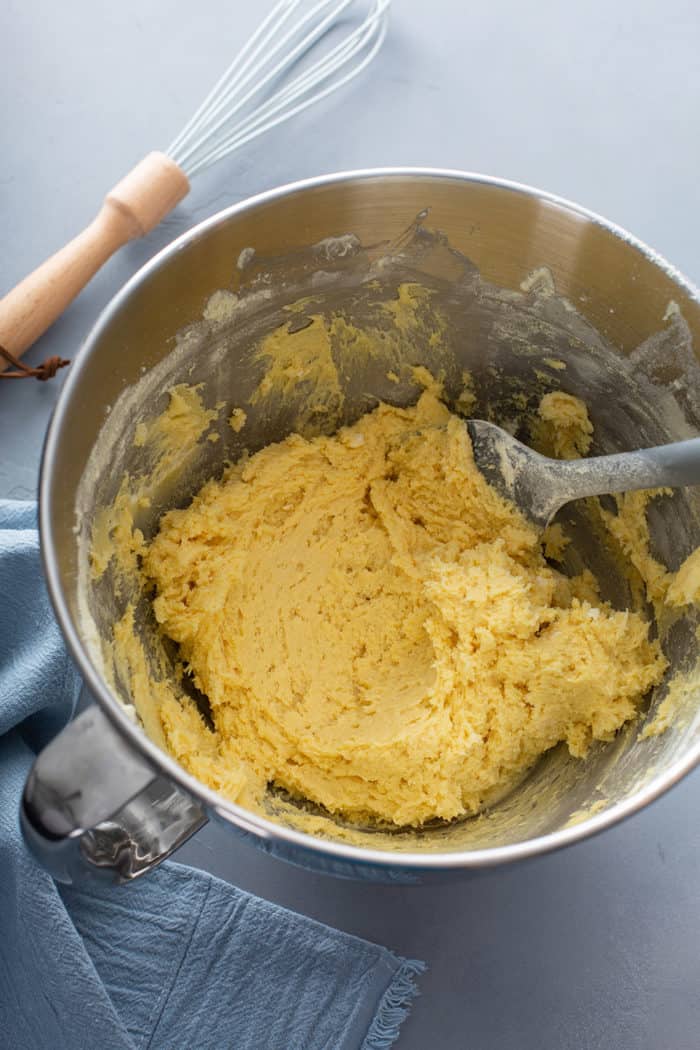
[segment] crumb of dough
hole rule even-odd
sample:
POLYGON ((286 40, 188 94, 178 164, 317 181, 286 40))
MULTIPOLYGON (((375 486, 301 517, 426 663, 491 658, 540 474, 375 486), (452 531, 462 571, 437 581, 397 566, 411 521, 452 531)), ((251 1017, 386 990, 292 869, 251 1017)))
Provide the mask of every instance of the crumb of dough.
POLYGON ((247 421, 247 413, 241 408, 236 406, 233 410, 229 419, 229 425, 235 433, 239 433, 245 425, 247 421))
POLYGON ((426 367, 420 365, 411 367, 410 371, 414 382, 418 386, 431 393, 437 399, 441 398, 443 391, 443 383, 431 373, 426 367))
POLYGON ((564 827, 573 827, 604 811, 610 804, 608 799, 604 798, 600 798, 589 806, 575 811, 567 821, 564 827))
POLYGON ((654 606, 657 620, 669 622, 669 613, 691 605, 700 603, 700 547, 690 554, 675 573, 668 570, 651 552, 651 538, 646 508, 651 500, 673 494, 671 489, 655 489, 624 493, 616 496, 617 513, 601 511, 602 517, 609 532, 617 541, 624 556, 637 573, 642 582, 647 600, 654 606))
POLYGON ((538 417, 533 426, 533 437, 539 446, 548 454, 561 459, 577 458, 588 453, 591 444, 593 429, 586 407, 581 400, 562 391, 554 391, 543 396, 540 401, 538 409, 538 417))
POLYGON ((216 323, 223 323, 228 321, 234 316, 239 300, 237 294, 225 289, 221 289, 216 291, 211 295, 206 304, 203 313, 204 319, 216 323))
POLYGON ((564 370, 568 367, 565 362, 559 359, 548 357, 543 358, 543 363, 552 369, 559 371, 564 370))
POLYGON ((474 388, 473 377, 469 371, 465 370, 462 373, 462 388, 456 401, 455 406, 458 413, 465 417, 470 417, 475 409, 477 400, 474 388))
POLYGON ((398 374, 392 370, 388 370, 386 374, 386 378, 394 384, 398 384, 400 381, 398 374))
POLYGON ((651 539, 646 513, 648 502, 652 499, 668 493, 670 490, 659 489, 637 491, 616 495, 617 514, 602 510, 602 516, 608 530, 620 545, 623 555, 636 570, 643 581, 647 599, 653 603, 658 612, 666 601, 668 589, 673 576, 652 554, 650 549, 651 539))
POLYGON ((561 561, 565 551, 571 540, 565 534, 560 523, 552 523, 544 530, 543 539, 543 547, 546 558, 556 561, 561 561))
MULTIPOLYGON (((216 732, 210 732, 190 701, 164 700, 159 714, 169 749, 200 780, 236 800, 262 799, 270 783, 358 824, 412 825, 474 813, 512 787, 543 752, 564 740, 574 756, 584 756, 593 740, 610 740, 623 723, 636 717, 641 697, 662 678, 667 663, 642 616, 601 602, 591 573, 569 580, 546 563, 536 530, 491 488, 474 465, 467 429, 438 401, 432 376, 416 407, 405 409, 383 405, 335 435, 306 439, 296 434, 265 448, 204 486, 187 509, 168 512, 143 556, 144 573, 155 586, 154 612, 164 634, 179 644, 181 658, 210 702, 216 732)), ((575 423, 590 435, 568 396, 547 395, 543 424, 562 414, 565 451, 575 423)))
POLYGON ((700 602, 700 547, 684 561, 673 578, 667 590, 666 601, 670 606, 681 607, 700 602))
POLYGON ((687 674, 677 674, 670 682, 665 696, 659 706, 654 718, 645 726, 640 735, 641 739, 653 738, 661 735, 673 726, 680 726, 683 721, 681 712, 688 707, 688 701, 697 695, 699 684, 697 670, 687 674))

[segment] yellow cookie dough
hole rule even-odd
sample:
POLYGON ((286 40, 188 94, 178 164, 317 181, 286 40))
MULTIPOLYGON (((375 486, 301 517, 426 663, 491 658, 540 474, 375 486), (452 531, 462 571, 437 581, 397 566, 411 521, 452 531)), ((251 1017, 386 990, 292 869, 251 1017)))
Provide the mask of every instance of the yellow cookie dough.
MULTIPOLYGON (((413 408, 382 406, 332 437, 289 437, 231 468, 223 480, 209 482, 186 509, 167 513, 154 540, 143 550, 143 571, 155 586, 154 611, 163 632, 175 642, 198 688, 209 698, 215 731, 207 727, 193 705, 166 695, 158 713, 168 747, 185 767, 207 784, 246 804, 256 805, 271 784, 356 824, 414 825, 471 814, 509 789, 545 750, 564 740, 574 755, 584 756, 592 740, 606 740, 635 715, 642 696, 662 678, 667 662, 640 614, 615 610, 599 599, 590 575, 570 580, 547 565, 535 530, 488 486, 474 465, 465 426, 428 389, 413 408)), ((563 443, 584 451, 573 437, 579 409, 550 395, 541 422, 547 428, 558 411, 572 417, 563 443)))

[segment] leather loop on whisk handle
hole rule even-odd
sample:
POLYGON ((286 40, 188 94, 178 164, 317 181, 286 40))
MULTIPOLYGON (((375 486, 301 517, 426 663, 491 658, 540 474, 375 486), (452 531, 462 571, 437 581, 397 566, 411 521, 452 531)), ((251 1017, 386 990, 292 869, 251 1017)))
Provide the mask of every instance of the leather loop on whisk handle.
MULTIPOLYGON (((161 221, 189 191, 189 182, 183 170, 162 152, 151 152, 108 193, 98 214, 86 229, 24 279, 0 301, 0 344, 17 357, 32 345, 60 315, 98 270, 118 248, 130 240, 145 235, 161 221)), ((0 362, 0 371, 7 367, 0 362)))

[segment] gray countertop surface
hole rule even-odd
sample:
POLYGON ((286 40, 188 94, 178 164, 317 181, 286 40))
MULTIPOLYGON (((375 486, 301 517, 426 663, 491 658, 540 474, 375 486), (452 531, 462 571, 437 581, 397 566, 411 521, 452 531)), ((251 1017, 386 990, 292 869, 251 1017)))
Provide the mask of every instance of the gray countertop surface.
MULTIPOLYGON (((452 0, 394 0, 393 24, 385 48, 367 75, 307 114, 229 158, 197 181, 189 198, 148 239, 122 249, 26 359, 37 362, 53 352, 72 358, 103 305, 141 264, 182 230, 229 204, 284 182, 335 170, 387 165, 427 165, 479 171, 539 186, 606 215, 651 244, 696 282, 700 279, 699 186, 700 15, 695 0, 592 0, 584 5, 496 0, 483 6, 452 0)), ((700 778, 697 771, 652 807, 603 835, 555 855, 439 888, 369 886, 305 873, 244 846, 232 845, 221 829, 206 827, 179 856, 264 897, 429 962, 421 994, 399 1041, 400 1050, 697 1050, 700 1042, 700 778)), ((119 4, 6 0, 0 7, 3 112, 0 121, 0 293, 89 221, 106 190, 147 151, 166 146, 269 4, 121 0, 119 4)), ((43 432, 61 383, 0 382, 0 496, 34 498, 43 432)))

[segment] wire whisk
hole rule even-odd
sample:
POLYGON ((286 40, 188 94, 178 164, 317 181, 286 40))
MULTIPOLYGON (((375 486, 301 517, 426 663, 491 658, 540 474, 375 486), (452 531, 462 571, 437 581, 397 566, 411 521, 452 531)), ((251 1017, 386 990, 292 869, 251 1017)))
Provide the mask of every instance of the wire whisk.
POLYGON ((289 26, 292 16, 308 5, 302 0, 281 0, 249 39, 191 119, 165 152, 191 177, 250 141, 293 117, 338 89, 363 71, 381 47, 387 31, 390 0, 373 0, 365 19, 343 39, 285 85, 273 89, 265 101, 260 102, 260 96, 289 72, 339 20, 343 13, 356 0, 321 0, 289 26))
POLYGON ((346 14, 358 0, 279 0, 166 151, 150 153, 110 191, 94 221, 73 240, 24 279, 0 301, 0 372, 5 368, 3 357, 14 362, 53 323, 108 258, 125 242, 150 232, 190 190, 189 179, 244 145, 314 105, 359 75, 380 50, 387 32, 391 0, 366 0, 363 20, 348 29, 346 14))

